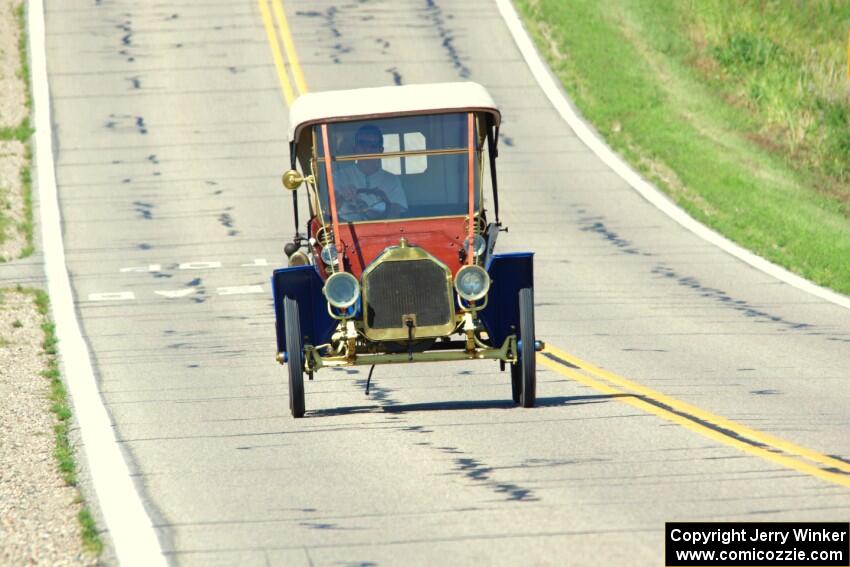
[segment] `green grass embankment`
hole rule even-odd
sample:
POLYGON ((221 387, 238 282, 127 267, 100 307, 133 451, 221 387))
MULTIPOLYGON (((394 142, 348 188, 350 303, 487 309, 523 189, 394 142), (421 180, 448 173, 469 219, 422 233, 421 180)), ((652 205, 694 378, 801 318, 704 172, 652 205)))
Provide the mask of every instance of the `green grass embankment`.
POLYGON ((847 44, 850 25, 850 2, 824 0, 816 2, 748 0, 516 0, 534 40, 586 118, 593 123, 608 143, 691 215, 758 254, 820 284, 850 294, 850 83, 847 78, 847 44))

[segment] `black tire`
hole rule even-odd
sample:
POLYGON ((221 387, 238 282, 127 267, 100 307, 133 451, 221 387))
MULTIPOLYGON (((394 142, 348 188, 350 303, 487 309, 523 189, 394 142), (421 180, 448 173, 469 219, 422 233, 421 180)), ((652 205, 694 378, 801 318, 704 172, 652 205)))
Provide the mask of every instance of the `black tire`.
POLYGON ((536 399, 536 360, 533 291, 530 287, 519 290, 520 337, 521 345, 519 352, 519 360, 517 365, 521 375, 522 389, 519 403, 526 408, 534 407, 536 399))
POLYGON ((293 299, 286 297, 284 301, 285 338, 288 357, 289 396, 291 413, 294 418, 300 418, 304 416, 305 410, 305 402, 303 372, 303 345, 300 327, 299 311, 297 302, 293 299))
POLYGON ((521 403, 522 385, 522 372, 520 362, 510 364, 511 383, 512 391, 512 398, 515 403, 519 404, 521 403))

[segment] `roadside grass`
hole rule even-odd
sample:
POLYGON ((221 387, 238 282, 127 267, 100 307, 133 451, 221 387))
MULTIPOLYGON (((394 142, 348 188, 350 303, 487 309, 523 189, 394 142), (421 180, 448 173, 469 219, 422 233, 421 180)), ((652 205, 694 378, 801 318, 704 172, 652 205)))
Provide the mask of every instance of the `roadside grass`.
MULTIPOLYGON (((0 128, 0 140, 7 141, 17 140, 25 146, 25 164, 21 171, 21 179, 22 197, 24 205, 23 220, 15 223, 6 212, 9 203, 3 203, 0 207, 0 244, 8 238, 8 230, 13 229, 18 231, 25 238, 26 244, 20 253, 20 258, 26 258, 34 252, 33 235, 32 187, 31 165, 32 161, 30 140, 34 132, 31 124, 32 100, 30 85, 30 71, 29 67, 25 9, 23 3, 15 9, 15 13, 20 31, 18 44, 20 65, 20 80, 24 83, 25 93, 25 103, 29 112, 18 126, 0 128)), ((0 262, 4 262, 12 259, 0 257, 0 262)))
POLYGON ((611 3, 592 0, 516 0, 530 33, 580 109, 614 149, 697 219, 758 254, 820 284, 850 294, 850 142, 850 90, 845 78, 847 30, 850 25, 850 3, 826 0, 812 3, 738 1, 732 6, 726 0, 620 0, 611 3), (821 25, 823 18, 831 18, 829 25, 821 25))
MULTIPOLYGON (((103 543, 99 535, 95 521, 79 490, 75 457, 69 436, 72 415, 65 387, 61 377, 58 360, 58 340, 49 313, 49 296, 42 290, 28 288, 18 285, 13 290, 31 295, 43 322, 41 326, 44 337, 41 347, 46 359, 46 369, 40 374, 50 382, 49 401, 57 422, 54 428, 54 455, 63 480, 69 485, 78 489, 75 501, 80 507, 77 517, 81 527, 81 536, 84 549, 98 557, 103 552, 103 543)), ((30 118, 33 108, 29 67, 25 1, 14 10, 20 32, 18 46, 20 62, 19 78, 24 84, 27 115, 18 126, 0 128, 0 140, 21 142, 25 146, 24 164, 20 172, 24 212, 22 221, 15 223, 4 213, 6 205, 0 206, 0 243, 7 237, 7 228, 11 225, 24 236, 27 242, 20 255, 21 259, 29 256, 34 252, 33 235, 32 168, 31 138, 34 133, 30 118)), ((13 327, 18 328, 23 325, 19 320, 14 320, 13 327)), ((0 303, 3 302, 4 290, 0 289, 0 303)), ((8 260, 0 256, 0 262, 8 260)))
MULTIPOLYGON (((98 557, 103 551, 103 543, 99 536, 95 522, 79 491, 75 459, 69 436, 72 413, 68 402, 66 389, 60 375, 55 327, 49 317, 49 298, 45 291, 18 286, 13 290, 31 295, 43 320, 41 327, 44 337, 41 347, 46 359, 46 369, 40 374, 50 382, 49 401, 57 422, 54 428, 54 455, 63 480, 69 485, 78 488, 75 502, 81 506, 78 516, 84 548, 98 557)), ((24 219, 16 224, 5 212, 10 205, 4 202, 0 208, 0 243, 7 238, 7 231, 12 225, 26 238, 26 244, 21 253, 21 259, 29 256, 34 252, 33 237, 32 171, 31 139, 34 132, 31 124, 32 100, 29 68, 25 3, 22 2, 14 11, 20 31, 18 45, 20 65, 19 79, 23 82, 25 91, 25 104, 29 111, 18 126, 0 128, 0 141, 20 141, 25 147, 24 164, 20 172, 21 180, 24 219)), ((18 319, 11 324, 17 329, 23 325, 18 319)), ((3 301, 4 290, 0 289, 0 305, 3 301)), ((10 260, 0 257, 0 262, 10 260)))
POLYGON ((788 3, 745 2, 731 12, 722 0, 692 1, 683 22, 695 44, 703 47, 695 55, 715 60, 716 65, 702 68, 712 87, 721 91, 734 103, 747 109, 754 117, 752 130, 757 141, 776 147, 795 165, 805 166, 823 176, 821 183, 838 182, 835 193, 850 205, 850 94, 848 90, 846 41, 850 22, 850 4, 843 0, 823 0, 798 6, 788 3))
MULTIPOLYGON (((42 372, 42 376, 50 381, 50 394, 51 410, 56 417, 57 423, 54 427, 55 446, 54 455, 63 478, 67 484, 78 488, 76 463, 69 437, 69 428, 71 423, 72 413, 68 402, 66 390, 61 378, 58 362, 58 340, 55 334, 55 326, 49 319, 49 299, 47 294, 40 290, 29 289, 18 286, 17 291, 33 295, 38 311, 44 321, 41 326, 44 336, 42 348, 47 360, 47 369, 42 372)), ((98 534, 96 526, 90 512, 79 492, 75 500, 81 507, 78 516, 84 548, 95 555, 100 555, 103 549, 103 544, 98 534)))

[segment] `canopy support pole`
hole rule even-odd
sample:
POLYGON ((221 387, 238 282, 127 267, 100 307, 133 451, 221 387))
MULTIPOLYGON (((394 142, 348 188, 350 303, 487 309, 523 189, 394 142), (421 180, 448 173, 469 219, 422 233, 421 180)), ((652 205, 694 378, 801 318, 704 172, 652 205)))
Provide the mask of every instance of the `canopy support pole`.
POLYGON ((474 198, 475 194, 474 179, 475 164, 474 153, 475 146, 474 119, 474 113, 469 112, 467 121, 468 137, 468 145, 467 149, 468 163, 467 167, 468 171, 468 215, 469 215, 467 244, 468 248, 467 253, 467 264, 471 265, 474 261, 474 229, 475 219, 474 215, 475 207, 475 202, 474 198))
POLYGON ((336 198, 335 194, 328 134, 328 128, 326 123, 321 124, 322 139, 325 162, 325 172, 328 185, 332 224, 334 240, 338 259, 338 265, 339 271, 344 271, 343 251, 339 228, 339 223, 336 204, 336 198))
POLYGON ((495 161, 498 156, 497 143, 499 132, 499 126, 492 127, 492 116, 488 116, 487 141, 488 139, 488 154, 490 165, 490 170, 492 183, 493 201, 496 226, 501 226, 499 218, 499 210, 498 187, 496 165, 495 161))

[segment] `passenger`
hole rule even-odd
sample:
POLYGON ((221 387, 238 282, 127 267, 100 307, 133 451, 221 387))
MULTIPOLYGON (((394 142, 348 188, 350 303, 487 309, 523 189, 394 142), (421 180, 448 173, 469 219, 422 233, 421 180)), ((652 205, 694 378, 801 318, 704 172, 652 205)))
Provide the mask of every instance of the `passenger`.
MULTIPOLYGON (((407 210, 407 199, 401 184, 400 177, 383 169, 381 159, 360 159, 353 163, 345 161, 334 174, 334 183, 340 217, 349 221, 397 218, 407 210), (389 203, 389 210, 384 199, 384 195, 389 203)), ((353 154, 370 154, 383 153, 383 133, 377 126, 368 124, 360 127, 355 134, 353 154)))

